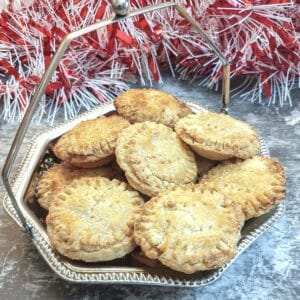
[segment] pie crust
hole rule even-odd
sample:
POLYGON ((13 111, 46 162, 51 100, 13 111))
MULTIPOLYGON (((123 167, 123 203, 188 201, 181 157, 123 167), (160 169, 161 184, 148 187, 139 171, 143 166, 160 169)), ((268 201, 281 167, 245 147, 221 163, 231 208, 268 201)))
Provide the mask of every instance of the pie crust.
POLYGON ((73 166, 85 168, 93 168, 107 164, 113 160, 116 141, 120 132, 125 128, 129 126, 129 122, 120 116, 116 115, 112 115, 108 117, 103 116, 99 118, 85 121, 82 122, 59 138, 55 145, 53 147, 53 151, 56 156, 62 160, 67 162, 73 166))
POLYGON ((205 112, 200 112, 195 114, 191 114, 179 120, 175 126, 175 130, 180 138, 186 143, 191 146, 196 153, 211 160, 223 160, 234 157, 245 159, 251 157, 260 153, 260 143, 257 135, 253 128, 248 124, 242 121, 235 119, 230 116, 221 113, 205 112))
POLYGON ((94 177, 99 176, 106 177, 112 179, 119 176, 120 171, 116 164, 109 165, 92 169, 84 169, 71 166, 65 163, 55 165, 46 171, 41 178, 38 183, 37 194, 39 203, 44 209, 48 210, 51 204, 58 193, 74 180, 84 177, 94 177))
POLYGON ((282 201, 285 195, 285 176, 283 167, 277 159, 260 156, 255 156, 246 160, 236 159, 232 161, 224 161, 206 173, 200 182, 200 186, 213 189, 222 193, 227 197, 240 205, 245 215, 246 219, 257 217, 268 212, 277 204, 282 201))
POLYGON ((114 104, 119 114, 132 123, 138 122, 149 121, 160 123, 173 128, 178 120, 183 117, 192 112, 190 108, 184 103, 180 101, 174 96, 169 93, 149 88, 151 89, 131 89, 122 93, 115 99, 114 104))
POLYGON ((48 236, 53 247, 61 254, 75 260, 80 260, 88 262, 105 261, 111 260, 122 257, 132 251, 136 245, 134 241, 133 230, 134 223, 144 203, 138 193, 128 189, 126 184, 114 179, 112 180, 102 177, 87 178, 83 177, 74 181, 55 196, 54 200, 49 209, 49 213, 46 219, 48 236))
POLYGON ((184 143, 180 140, 172 129, 164 125, 146 121, 148 122, 136 123, 122 131, 118 139, 115 153, 117 162, 123 170, 130 185, 137 190, 149 196, 154 196, 163 191, 174 187, 178 185, 188 183, 193 181, 197 174, 197 170, 194 155, 184 143))
POLYGON ((234 257, 240 237, 240 230, 244 222, 244 216, 239 205, 233 202, 229 202, 221 193, 205 189, 201 189, 195 185, 190 184, 160 194, 145 204, 140 214, 135 223, 134 232, 136 242, 144 252, 146 256, 152 259, 158 259, 160 262, 174 270, 190 274, 198 271, 202 271, 217 268, 223 265, 234 257))

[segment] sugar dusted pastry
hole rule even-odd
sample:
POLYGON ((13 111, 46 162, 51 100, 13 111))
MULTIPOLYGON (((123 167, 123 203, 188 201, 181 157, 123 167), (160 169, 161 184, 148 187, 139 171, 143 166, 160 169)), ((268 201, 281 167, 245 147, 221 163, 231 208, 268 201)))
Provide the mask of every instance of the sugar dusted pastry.
POLYGON ((197 170, 194 155, 184 143, 180 140, 172 129, 164 125, 151 122, 144 122, 140 123, 136 123, 125 129, 120 135, 118 139, 115 153, 118 164, 124 172, 129 184, 137 190, 149 196, 153 196, 167 189, 169 189, 181 184, 192 182, 196 178, 197 170))
POLYGON ((249 159, 243 160, 237 159, 233 161, 225 161, 209 171, 200 181, 200 186, 204 187, 211 188, 222 193, 228 198, 240 205, 247 219, 259 216, 269 211, 285 197, 285 176, 283 168, 280 163, 276 159, 260 156, 255 156, 249 159))
POLYGON ((112 115, 108 117, 103 116, 99 118, 85 121, 82 122, 59 138, 55 145, 53 147, 53 151, 56 156, 62 160, 65 161, 74 166, 85 168, 92 168, 104 165, 112 161, 117 138, 120 132, 125 128, 129 126, 129 122, 120 116, 116 115, 112 115))
POLYGON ((69 165, 65 163, 55 165, 45 172, 41 178, 38 183, 38 202, 44 209, 48 210, 53 200, 59 192, 74 180, 83 177, 94 177, 99 176, 106 177, 111 179, 119 175, 119 171, 116 164, 96 168, 92 169, 87 169, 77 168, 69 165))
POLYGON ((61 254, 75 260, 80 260, 88 262, 105 261, 111 260, 122 257, 132 251, 136 245, 134 240, 133 231, 134 223, 144 203, 137 191, 129 190, 127 185, 117 180, 112 180, 102 177, 95 177, 93 178, 82 178, 75 180, 56 196, 52 204, 49 209, 49 213, 46 219, 48 236, 53 247, 61 254))
POLYGON ((210 112, 200 112, 195 114, 191 114, 179 120, 175 126, 175 130, 180 138, 186 143, 191 146, 196 153, 211 160, 223 160, 234 157, 245 159, 251 157, 260 153, 260 143, 257 135, 253 128, 248 124, 244 122, 227 115, 210 112))
POLYGON ((152 121, 157 123, 161 123, 167 126, 174 127, 176 122, 181 118, 192 112, 191 110, 187 105, 180 101, 174 96, 168 93, 154 89, 131 89, 122 93, 115 99, 114 103, 118 113, 131 122, 131 123, 147 121, 152 121))
POLYGON ((140 214, 135 223, 134 232, 136 242, 144 252, 146 256, 152 259, 157 259, 165 265, 174 270, 190 274, 198 271, 202 271, 217 268, 223 265, 233 258, 236 252, 237 244, 240 238, 240 230, 244 221, 244 217, 240 207, 236 203, 227 201, 223 194, 214 191, 202 189, 194 185, 190 185, 178 187, 175 189, 164 192, 153 198, 145 204, 140 214))

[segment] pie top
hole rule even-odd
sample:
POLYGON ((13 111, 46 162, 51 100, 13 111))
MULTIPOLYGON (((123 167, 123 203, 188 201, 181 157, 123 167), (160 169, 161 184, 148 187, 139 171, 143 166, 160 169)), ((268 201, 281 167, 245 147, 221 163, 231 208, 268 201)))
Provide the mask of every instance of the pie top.
POLYGON ((83 177, 94 177, 99 176, 106 177, 111 179, 119 175, 119 170, 115 165, 105 166, 97 168, 91 169, 82 169, 71 166, 65 163, 55 165, 46 171, 41 178, 38 184, 38 202, 44 209, 48 210, 51 204, 58 193, 74 180, 83 177))
POLYGON ((269 211, 285 197, 285 176, 283 168, 279 162, 275 159, 261 156, 255 156, 246 160, 235 159, 234 161, 225 161, 212 169, 205 174, 200 182, 200 186, 207 188, 211 188, 224 194, 229 199, 237 203, 241 206, 246 218, 249 219, 253 217, 257 217, 269 211))
POLYGON ((134 232, 136 243, 140 245, 146 256, 152 259, 157 259, 165 265, 172 269, 186 273, 193 273, 197 271, 217 268, 229 261, 235 254, 238 241, 240 237, 240 230, 244 220, 243 214, 239 206, 235 203, 227 201, 225 197, 220 193, 214 191, 202 189, 195 185, 189 184, 190 185, 178 187, 173 190, 166 191, 153 198, 145 204, 140 214, 135 223, 134 232))
POLYGON ((169 93, 153 89, 131 89, 122 93, 115 99, 114 103, 118 113, 131 122, 131 123, 147 121, 152 121, 157 123, 161 123, 167 126, 174 127, 176 122, 181 118, 192 112, 191 109, 185 104, 169 93))
POLYGON ((122 130, 130 125, 129 122, 120 116, 116 115, 112 115, 108 117, 103 116, 99 118, 84 121, 79 124, 59 138, 55 145, 53 147, 54 154, 61 159, 73 165, 81 167, 93 167, 108 163, 112 159, 118 135, 122 130), (92 164, 97 162, 99 164, 92 164))
POLYGON ((191 182, 196 178, 197 170, 194 155, 184 143, 180 140, 172 129, 164 125, 151 122, 143 122, 141 123, 136 123, 125 129, 120 135, 118 139, 115 153, 118 164, 124 172, 129 184, 139 191, 149 196, 154 196, 160 192, 178 185, 191 182))
POLYGON ((97 261, 106 261, 122 257, 133 250, 135 246, 133 231, 134 222, 144 203, 136 191, 129 190, 126 184, 114 179, 112 180, 102 177, 87 178, 83 177, 75 180, 56 196, 52 204, 49 209, 49 213, 46 219, 48 235, 52 245, 59 253, 72 259, 90 262, 97 261))
POLYGON ((260 143, 257 134, 250 125, 242 121, 233 118, 227 115, 210 112, 200 112, 195 114, 191 114, 179 120, 176 125, 175 129, 179 137, 185 142, 192 147, 193 150, 202 156, 212 160, 222 160, 234 157, 245 159, 260 153, 260 143))

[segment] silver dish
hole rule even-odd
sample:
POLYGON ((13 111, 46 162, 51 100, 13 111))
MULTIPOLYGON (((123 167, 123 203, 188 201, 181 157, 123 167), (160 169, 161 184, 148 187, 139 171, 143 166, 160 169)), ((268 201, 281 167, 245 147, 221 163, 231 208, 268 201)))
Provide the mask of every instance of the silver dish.
MULTIPOLYGON (((27 222, 32 228, 33 242, 39 252, 55 273, 64 279, 72 282, 91 283, 147 284, 148 285, 198 287, 212 283, 221 276, 224 272, 238 257, 245 250, 281 216, 283 215, 285 207, 284 201, 267 214, 257 218, 247 221, 242 231, 242 237, 239 243, 237 254, 231 261, 222 267, 214 270, 203 272, 198 272, 192 275, 188 275, 179 273, 166 268, 151 268, 143 265, 132 259, 130 255, 122 259, 104 263, 87 264, 70 260, 62 256, 55 252, 50 243, 41 217, 33 207, 24 201, 26 193, 34 176, 45 170, 53 164, 53 157, 49 154, 48 149, 51 142, 83 120, 91 119, 108 113, 114 110, 113 104, 106 104, 81 115, 58 126, 42 131, 33 137, 24 158, 19 167, 13 179, 12 187, 17 201, 23 215, 27 222)), ((10 198, 6 195, 3 200, 4 207, 9 214, 16 222, 21 227, 23 227, 10 198)), ((202 111, 206 109, 192 102, 187 102, 190 107, 195 111, 202 111)), ((262 151, 262 155, 269 156, 269 150, 261 138, 262 151)))

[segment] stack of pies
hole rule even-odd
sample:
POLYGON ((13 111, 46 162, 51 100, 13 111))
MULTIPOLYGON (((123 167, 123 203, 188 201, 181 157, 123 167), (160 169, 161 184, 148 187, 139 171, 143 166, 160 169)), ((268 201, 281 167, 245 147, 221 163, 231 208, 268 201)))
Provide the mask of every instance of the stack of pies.
POLYGON ((72 259, 88 262, 106 261, 120 258, 130 253, 138 246, 133 255, 140 261, 152 266, 165 266, 177 271, 189 274, 222 266, 235 256, 243 225, 246 220, 267 213, 285 197, 285 177, 283 168, 276 159, 260 156, 260 143, 256 132, 249 124, 226 115, 209 112, 192 112, 190 108, 171 94, 152 89, 133 89, 119 95, 115 100, 116 114, 82 122, 57 140, 52 148, 54 153, 62 162, 50 168, 41 178, 38 184, 38 202, 48 213, 46 220, 48 234, 52 245, 60 254, 72 259))

